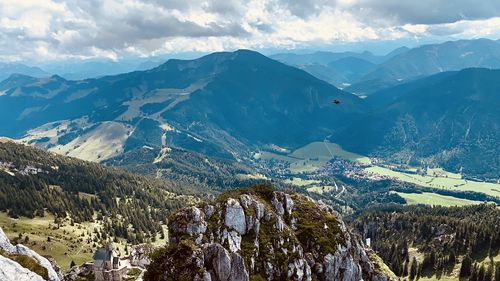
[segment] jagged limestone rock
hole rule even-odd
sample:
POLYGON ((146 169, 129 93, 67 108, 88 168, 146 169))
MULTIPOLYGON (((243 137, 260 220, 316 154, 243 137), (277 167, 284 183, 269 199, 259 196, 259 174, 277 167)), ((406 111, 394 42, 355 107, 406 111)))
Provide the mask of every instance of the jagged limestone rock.
POLYGON ((145 280, 152 279, 158 280, 158 274, 164 277, 159 280, 170 278, 177 280, 207 280, 214 281, 262 279, 273 280, 338 280, 351 281, 367 280, 385 281, 390 280, 388 275, 377 270, 373 260, 367 254, 367 250, 357 236, 349 231, 338 214, 331 207, 301 195, 275 192, 264 186, 257 186, 251 189, 226 192, 215 204, 203 204, 199 208, 193 207, 184 209, 171 216, 169 226, 171 244, 160 257, 154 260, 150 266, 151 273, 145 274, 145 280), (202 225, 207 227, 195 227, 196 231, 188 225, 202 225))
POLYGON ((43 281, 43 278, 37 274, 21 266, 20 264, 0 255, 0 280, 5 281, 43 281))
POLYGON ((237 200, 231 198, 226 202, 225 224, 229 229, 233 229, 241 235, 246 234, 246 225, 245 214, 243 208, 237 200))
POLYGON ((235 253, 231 253, 231 268, 230 279, 228 280, 235 281, 247 281, 249 280, 249 276, 246 267, 244 263, 244 260, 239 254, 235 253))
POLYGON ((228 232, 225 230, 223 231, 228 234, 226 235, 228 241, 229 247, 230 252, 236 252, 240 250, 241 248, 241 239, 242 239, 239 233, 233 230, 232 230, 228 232))
POLYGON ((0 227, 0 249, 1 249, 9 253, 12 253, 16 251, 16 247, 13 245, 12 245, 10 241, 6 235, 0 227))
POLYGON ((42 266, 47 269, 48 275, 50 281, 56 281, 60 280, 60 276, 59 275, 54 269, 52 266, 51 262, 46 258, 40 255, 34 251, 23 245, 19 244, 17 246, 16 244, 17 254, 26 256, 30 257, 34 259, 42 266))
POLYGON ((59 281, 61 278, 60 273, 56 272, 56 271, 53 267, 51 262, 46 258, 40 255, 34 251, 25 246, 21 244, 15 245, 17 246, 12 245, 10 241, 1 228, 0 229, 0 249, 10 254, 20 255, 30 257, 36 261, 43 267, 47 270, 49 281, 59 281))

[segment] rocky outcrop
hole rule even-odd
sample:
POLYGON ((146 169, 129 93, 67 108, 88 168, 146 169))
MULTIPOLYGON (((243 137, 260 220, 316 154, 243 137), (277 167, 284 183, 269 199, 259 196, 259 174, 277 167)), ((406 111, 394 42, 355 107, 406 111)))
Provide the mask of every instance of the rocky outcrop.
POLYGON ((205 280, 215 281, 242 280, 342 280, 346 281, 373 280, 382 281, 391 279, 388 274, 381 271, 376 259, 370 257, 375 254, 368 251, 358 237, 349 231, 338 214, 332 208, 301 195, 276 192, 266 186, 256 186, 250 189, 233 191, 223 194, 214 204, 206 204, 181 210, 171 217, 169 225, 169 234, 170 246, 153 260, 145 276, 145 280, 205 280))
MULTIPOLYGON (((56 271, 52 265, 51 261, 25 246, 21 244, 16 245, 12 245, 7 237, 0 227, 0 249, 6 253, 12 255, 26 256, 36 261, 39 265, 47 270, 48 280, 53 281, 58 281, 62 279, 60 272, 56 271)), ((15 275, 11 275, 9 279, 0 279, 1 280, 20 280, 15 278, 15 275)), ((19 263, 18 265, 22 267, 19 263)), ((16 272, 21 272, 20 270, 16 272)), ((26 280, 31 280, 30 278, 26 280)))
POLYGON ((9 281, 7 280, 26 281, 43 281, 44 279, 39 275, 23 267, 18 263, 7 258, 1 255, 0 256, 0 280, 9 281))

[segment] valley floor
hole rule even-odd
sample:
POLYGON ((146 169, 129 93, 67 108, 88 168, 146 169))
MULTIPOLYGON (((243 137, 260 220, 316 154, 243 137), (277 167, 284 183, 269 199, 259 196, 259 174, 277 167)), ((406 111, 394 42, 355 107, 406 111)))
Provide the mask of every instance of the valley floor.
MULTIPOLYGON (((305 188, 310 192, 322 193, 331 191, 342 192, 343 189, 330 185, 325 185, 315 179, 308 178, 309 175, 321 170, 328 173, 334 170, 342 171, 343 175, 349 178, 355 178, 376 181, 386 179, 391 179, 424 187, 454 191, 466 192, 470 191, 482 193, 495 197, 500 197, 500 184, 496 183, 474 181, 465 179, 459 174, 446 171, 440 168, 429 168, 423 173, 416 167, 406 167, 402 169, 395 165, 389 165, 362 155, 343 150, 338 144, 327 142, 313 142, 292 152, 284 151, 260 151, 253 156, 258 160, 266 160, 277 161, 286 165, 270 167, 270 172, 279 175, 294 175, 284 181, 286 183, 305 188), (343 159, 338 161, 332 159, 343 159)), ((436 194, 429 188, 429 192, 422 194, 398 194, 408 201, 408 204, 427 204, 449 206, 458 206, 481 203, 480 201, 468 200, 455 197, 436 194)))

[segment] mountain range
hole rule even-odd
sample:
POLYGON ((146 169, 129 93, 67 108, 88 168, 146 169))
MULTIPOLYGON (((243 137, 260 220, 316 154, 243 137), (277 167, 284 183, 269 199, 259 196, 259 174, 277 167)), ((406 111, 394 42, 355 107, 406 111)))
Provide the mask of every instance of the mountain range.
POLYGON ((372 94, 383 89, 442 72, 459 70, 472 67, 489 68, 500 68, 500 42, 487 39, 476 39, 474 40, 462 40, 433 44, 429 44, 414 48, 401 47, 383 56, 378 56, 368 52, 359 53, 349 52, 338 53, 324 52, 318 52, 310 54, 278 54, 271 57, 283 62, 300 68, 347 91, 363 96, 372 94), (346 64, 341 64, 344 59, 348 59, 346 64))
POLYGON ((366 74, 359 80, 347 89, 348 91, 360 94, 370 94, 380 89, 386 88, 394 85, 442 72, 459 70, 474 67, 495 69, 500 67, 500 44, 496 41, 485 39, 478 39, 474 40, 467 40, 451 41, 439 44, 434 44, 426 45, 406 51, 384 62, 370 72, 366 74))
POLYGON ((13 76, 0 84, 4 94, 1 98, 0 110, 3 121, 0 130, 2 134, 17 137, 26 136, 25 140, 63 154, 85 158, 85 145, 93 144, 93 160, 104 160, 117 155, 125 150, 144 145, 160 147, 167 142, 176 146, 224 158, 237 158, 251 146, 257 144, 273 144, 283 146, 300 146, 317 139, 321 139, 346 126, 353 115, 364 111, 364 103, 357 97, 343 91, 298 69, 284 65, 255 52, 242 50, 231 53, 216 53, 192 61, 171 60, 154 69, 95 79, 70 81, 58 76, 34 80, 25 76, 13 76), (332 99, 341 99, 346 106, 338 108, 332 103, 332 99))
MULTIPOLYGON (((499 71, 487 69, 467 69, 456 72, 444 72, 418 79, 423 73, 436 71, 437 67, 417 73, 409 70, 404 74, 408 81, 375 92, 365 99, 340 89, 302 70, 284 64, 253 51, 240 51, 215 53, 193 60, 172 59, 152 69, 93 79, 67 80, 59 76, 42 78, 14 75, 0 83, 0 119, 0 133, 64 155, 129 167, 140 165, 152 175, 167 155, 180 157, 188 155, 194 159, 208 157, 225 171, 251 171, 254 152, 269 147, 292 150, 314 141, 330 140, 352 151, 382 158, 391 162, 423 166, 436 165, 474 177, 493 179, 498 175, 500 164, 496 151, 500 138, 498 134, 498 109, 499 71), (248 167, 230 164, 240 162, 248 167)), ((494 68, 497 42, 486 40, 450 42, 413 49, 401 48, 382 59, 369 53, 315 54, 336 59, 327 64, 342 70, 344 76, 359 76, 360 72, 379 68, 404 62, 424 54, 448 68, 455 68, 470 64, 488 65, 494 68), (468 50, 476 50, 458 63, 452 63, 458 54, 468 50)), ((187 167, 180 158, 170 163, 178 167, 187 167)), ((296 58, 314 61, 316 56, 296 58)))

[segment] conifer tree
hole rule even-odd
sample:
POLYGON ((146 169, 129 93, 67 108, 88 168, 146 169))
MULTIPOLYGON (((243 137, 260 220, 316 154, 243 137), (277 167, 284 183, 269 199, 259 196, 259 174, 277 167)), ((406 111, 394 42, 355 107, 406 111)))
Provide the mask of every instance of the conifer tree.
POLYGON ((463 259, 461 264, 460 273, 460 277, 466 277, 471 275, 471 271, 472 261, 468 254, 463 259))
POLYGON ((413 257, 411 264, 410 273, 409 271, 409 276, 410 280, 414 280, 414 279, 417 275, 417 267, 418 269, 417 261, 415 257, 413 257))

